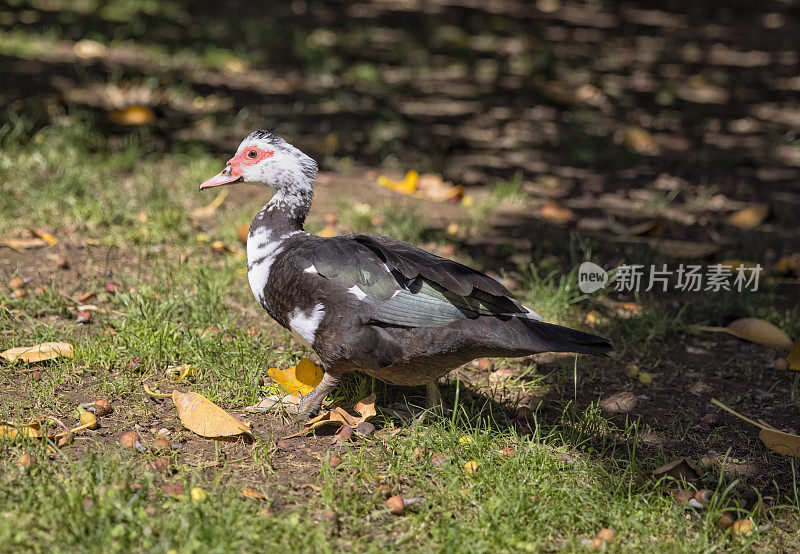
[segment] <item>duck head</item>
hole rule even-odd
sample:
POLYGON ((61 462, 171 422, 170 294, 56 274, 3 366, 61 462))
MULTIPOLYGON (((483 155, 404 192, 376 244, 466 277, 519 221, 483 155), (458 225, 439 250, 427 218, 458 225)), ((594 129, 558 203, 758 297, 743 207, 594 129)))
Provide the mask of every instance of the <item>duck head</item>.
POLYGON ((280 191, 296 188, 310 188, 317 175, 317 165, 314 160, 284 140, 264 130, 258 130, 247 136, 240 144, 234 156, 226 163, 226 167, 218 174, 200 184, 200 190, 240 182, 246 182, 266 185, 280 191))

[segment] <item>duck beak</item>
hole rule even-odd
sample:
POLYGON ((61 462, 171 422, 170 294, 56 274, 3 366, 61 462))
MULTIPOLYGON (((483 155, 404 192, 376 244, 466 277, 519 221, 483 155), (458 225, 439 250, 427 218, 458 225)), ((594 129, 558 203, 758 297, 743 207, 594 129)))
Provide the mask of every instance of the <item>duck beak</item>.
POLYGON ((227 164, 225 169, 220 173, 205 181, 200 185, 199 190, 233 183, 242 180, 241 171, 230 164, 227 164))

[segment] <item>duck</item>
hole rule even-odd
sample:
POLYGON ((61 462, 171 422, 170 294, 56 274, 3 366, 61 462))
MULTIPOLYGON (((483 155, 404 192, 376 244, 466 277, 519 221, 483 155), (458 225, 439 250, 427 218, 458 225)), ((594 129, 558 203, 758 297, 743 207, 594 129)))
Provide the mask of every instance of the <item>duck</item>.
POLYGON ((311 416, 319 412, 323 401, 347 372, 357 371, 397 386, 425 386, 429 407, 442 403, 437 381, 448 372, 472 360, 485 357, 520 357, 545 352, 563 352, 603 355, 612 350, 611 341, 589 333, 544 321, 541 315, 520 303, 505 286, 482 272, 393 238, 368 234, 321 237, 306 232, 303 226, 311 208, 318 168, 317 162, 282 138, 262 129, 248 134, 221 172, 200 184, 200 190, 245 182, 273 188, 274 195, 253 218, 248 234, 246 252, 249 285, 257 301, 276 322, 296 335, 318 355, 323 371, 322 381, 293 408, 294 412, 311 416))

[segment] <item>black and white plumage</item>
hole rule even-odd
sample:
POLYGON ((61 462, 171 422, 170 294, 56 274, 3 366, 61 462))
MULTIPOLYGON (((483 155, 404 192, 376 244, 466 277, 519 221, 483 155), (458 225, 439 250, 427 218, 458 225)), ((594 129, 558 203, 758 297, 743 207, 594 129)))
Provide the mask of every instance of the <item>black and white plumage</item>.
POLYGON ((290 144, 266 131, 256 131, 247 137, 221 173, 201 184, 201 189, 242 181, 259 183, 273 187, 277 194, 254 216, 247 243, 248 277, 253 294, 276 322, 300 336, 320 357, 325 374, 321 383, 300 402, 300 412, 313 414, 344 372, 358 370, 394 385, 428 385, 429 397, 437 395, 436 380, 459 365, 482 356, 522 356, 546 351, 602 354, 612 349, 609 341, 595 335, 544 322, 538 314, 518 302, 502 284, 480 272, 395 239, 363 234, 324 238, 305 233, 303 225, 311 205, 317 163, 290 144))

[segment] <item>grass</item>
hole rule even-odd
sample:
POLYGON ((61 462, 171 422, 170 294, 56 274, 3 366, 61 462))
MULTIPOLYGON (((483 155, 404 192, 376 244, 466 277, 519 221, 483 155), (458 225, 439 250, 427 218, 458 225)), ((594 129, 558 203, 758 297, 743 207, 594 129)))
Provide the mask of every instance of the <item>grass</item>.
MULTIPOLYGON (((305 551, 412 549, 426 551, 507 551, 578 550, 602 528, 614 526, 618 537, 611 548, 634 551, 687 551, 746 550, 753 544, 785 547, 790 539, 761 532, 742 538, 718 530, 714 523, 724 508, 763 525, 769 521, 756 512, 721 501, 704 511, 678 510, 661 486, 641 477, 648 471, 638 454, 644 431, 637 419, 617 427, 594 406, 576 407, 577 375, 592 371, 582 360, 547 375, 537 375, 534 384, 553 386, 560 395, 546 413, 537 411, 533 435, 521 433, 504 409, 466 388, 445 389, 445 406, 456 406, 451 416, 430 415, 423 425, 405 426, 394 436, 396 421, 378 419, 379 434, 342 451, 343 465, 331 469, 328 438, 305 439, 321 461, 297 449, 298 465, 279 467, 271 435, 263 434, 251 445, 236 445, 238 456, 227 456, 224 442, 204 452, 222 466, 199 468, 194 457, 174 452, 175 475, 166 476, 152 468, 153 454, 124 452, 116 443, 119 432, 137 426, 150 438, 150 426, 166 426, 188 446, 204 441, 182 430, 173 412, 141 394, 143 380, 171 388, 164 375, 168 365, 191 363, 202 369, 193 383, 183 385, 234 411, 254 402, 265 384, 265 367, 290 365, 309 352, 266 320, 247 287, 242 256, 235 250, 214 254, 208 238, 235 245, 235 227, 265 199, 240 197, 215 220, 193 225, 186 212, 210 200, 196 193, 196 184, 218 170, 219 157, 206 152, 146 152, 146 136, 109 144, 96 132, 88 116, 74 114, 30 135, 23 124, 4 127, 0 152, 0 235, 17 237, 33 226, 51 228, 85 271, 68 278, 50 270, 55 262, 45 248, 17 256, 11 275, 32 276, 47 288, 15 299, 5 287, 0 294, 0 349, 48 340, 69 340, 76 345, 76 358, 44 367, 45 380, 24 379, 18 366, 0 367, 0 420, 24 421, 38 413, 53 413, 70 420, 80 397, 113 396, 121 414, 105 436, 86 434, 63 452, 67 460, 49 457, 42 443, 0 443, 0 550, 41 552, 244 551, 273 547, 305 551), (104 309, 89 327, 74 326, 75 297, 90 289, 98 292, 91 301, 104 309), (377 489, 383 483, 396 495, 425 497, 402 517, 389 514, 377 489), (165 494, 165 483, 204 488, 210 497, 203 504, 165 494), (16 461, 21 452, 33 452, 41 461, 29 474, 16 470, 16 461), (243 484, 268 493, 262 504, 241 496, 243 484), (444 453, 449 461, 438 468, 429 463, 434 453, 444 453), (107 279, 121 285, 119 294, 103 292, 107 279), (335 510, 337 523, 322 519, 325 510, 335 510), (477 473, 464 470, 468 461, 477 461, 477 473)), ((566 322, 580 321, 585 298, 577 289, 575 276, 554 270, 523 275, 521 299, 566 322)), ((427 227, 424 216, 392 206, 371 208, 351 203, 339 216, 356 231, 382 233, 414 242, 446 239, 427 227)), ((686 320, 680 315, 649 310, 636 318, 610 321, 608 330, 622 339, 620 353, 653 360, 657 342, 683 333, 686 320)), ((402 400, 402 391, 354 374, 335 397, 347 405, 376 389, 380 406, 402 400)), ((797 523, 797 503, 777 510, 777 522, 797 523)), ((789 325, 790 313, 752 307, 789 325)), ((497 195, 507 198, 520 192, 514 181, 497 195)), ((588 255, 588 245, 576 244, 575 260, 588 255)), ((725 494, 729 483, 718 480, 720 494, 725 494)), ((255 417, 272 425, 277 416, 255 417)))

